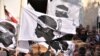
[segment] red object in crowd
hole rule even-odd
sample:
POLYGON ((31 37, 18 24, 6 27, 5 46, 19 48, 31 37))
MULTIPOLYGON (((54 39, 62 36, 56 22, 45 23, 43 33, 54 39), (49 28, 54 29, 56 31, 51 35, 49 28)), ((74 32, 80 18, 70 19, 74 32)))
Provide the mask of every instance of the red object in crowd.
POLYGON ((5 8, 5 15, 7 16, 7 20, 12 21, 10 22, 18 23, 18 21, 8 12, 5 8))

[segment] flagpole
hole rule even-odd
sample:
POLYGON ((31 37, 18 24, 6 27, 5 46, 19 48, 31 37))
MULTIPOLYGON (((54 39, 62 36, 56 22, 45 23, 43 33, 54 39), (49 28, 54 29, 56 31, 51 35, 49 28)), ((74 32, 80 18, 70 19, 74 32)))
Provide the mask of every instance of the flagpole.
POLYGON ((5 19, 4 7, 4 0, 0 0, 0 19, 5 19))
POLYGON ((97 23, 98 27, 98 34, 99 32, 99 26, 100 28, 99 23, 100 17, 99 13, 100 7, 99 9, 100 5, 98 1, 98 25, 97 23))
POLYGON ((48 9, 50 2, 50 0, 48 0, 47 2, 47 6, 46 10, 47 8, 46 13, 48 13, 49 9, 48 9))
MULTIPOLYGON (((0 0, 0 19, 5 19, 4 7, 4 0, 0 0)), ((3 50, 2 46, 0 51, 4 51, 3 50)))
POLYGON ((98 0, 96 3, 98 4, 98 10, 97 21, 97 31, 99 34, 99 28, 100 26, 99 25, 100 21, 99 23, 100 19, 99 10, 100 5, 98 0))
POLYGON ((18 45, 19 45, 18 41, 19 35, 18 37, 19 33, 20 25, 19 27, 21 18, 22 8, 22 0, 20 0, 20 4, 19 17, 19 21, 17 27, 17 31, 16 44, 16 51, 15 56, 17 56, 19 52, 18 49, 18 45))

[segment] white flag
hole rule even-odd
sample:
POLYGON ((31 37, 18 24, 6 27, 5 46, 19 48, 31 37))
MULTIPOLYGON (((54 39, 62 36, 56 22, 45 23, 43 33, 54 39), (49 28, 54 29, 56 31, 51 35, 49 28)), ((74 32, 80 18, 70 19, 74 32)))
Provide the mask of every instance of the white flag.
POLYGON ((74 21, 74 23, 76 27, 79 26, 79 15, 81 6, 79 5, 79 1, 77 0, 52 0, 52 1, 48 3, 48 9, 47 13, 50 15, 56 16, 62 18, 66 18, 66 19, 74 21), (76 3, 76 1, 77 1, 77 2, 76 3))
MULTIPOLYGON (((15 23, 8 21, 4 19, 1 19, 0 22, 0 35, 1 33, 0 37, 3 38, 5 38, 1 40, 0 41, 0 47, 3 48, 13 49, 16 45, 16 40, 15 42, 16 37, 15 39, 16 31, 16 27, 17 25, 15 23), (8 38, 10 38, 9 36, 12 35, 15 35, 11 37, 13 38, 9 39, 8 40, 10 41, 5 40, 6 39, 7 39, 7 38, 3 37, 4 32, 5 33, 11 33, 9 34, 8 35, 8 38), (4 45, 6 44, 2 44, 5 42, 9 43, 7 42, 11 41, 12 40, 12 43, 7 46, 4 45), (2 25, 1 26, 1 24, 2 24, 2 25), (2 41, 3 41, 4 42, 2 42, 2 41)), ((7 34, 6 34, 6 35, 7 35, 7 34)))
POLYGON ((70 18, 66 19, 68 18, 61 18, 45 14, 35 11, 29 4, 23 11, 22 17, 21 20, 20 29, 19 36, 19 40, 23 40, 26 41, 24 40, 28 41, 26 40, 41 41, 48 41, 59 38, 60 37, 64 35, 65 34, 69 34, 67 33, 71 34, 75 34, 76 32, 75 33, 76 26, 75 26, 73 21, 68 19, 72 19, 70 18), (59 37, 59 31, 61 33, 59 37))

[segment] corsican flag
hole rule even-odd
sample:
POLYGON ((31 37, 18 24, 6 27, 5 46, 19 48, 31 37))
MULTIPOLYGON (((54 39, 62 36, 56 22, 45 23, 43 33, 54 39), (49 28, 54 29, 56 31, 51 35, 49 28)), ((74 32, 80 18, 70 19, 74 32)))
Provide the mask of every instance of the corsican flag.
POLYGON ((22 40, 26 41, 24 40, 28 41, 26 40, 41 41, 48 41, 59 38, 60 37, 66 34, 75 34, 76 32, 75 31, 76 27, 73 20, 68 20, 73 18, 71 18, 57 17, 50 15, 38 12, 34 10, 35 9, 30 6, 32 5, 29 5, 25 8, 24 8, 20 24, 19 39, 20 40, 22 40))
POLYGON ((51 15, 61 18, 66 18, 66 20, 69 20, 74 21, 74 25, 77 26, 79 26, 79 16, 81 5, 80 5, 78 0, 53 0, 48 3, 48 8, 47 12, 50 16, 51 15))
POLYGON ((16 29, 16 24, 12 22, 8 21, 4 19, 0 20, 0 47, 3 48, 13 49, 15 46, 15 41, 16 37, 15 39, 16 29))

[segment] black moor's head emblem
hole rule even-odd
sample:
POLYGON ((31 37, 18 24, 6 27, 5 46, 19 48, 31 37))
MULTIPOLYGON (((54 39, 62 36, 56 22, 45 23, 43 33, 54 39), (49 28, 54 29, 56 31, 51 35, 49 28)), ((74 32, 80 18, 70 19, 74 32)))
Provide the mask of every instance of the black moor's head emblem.
POLYGON ((56 21, 51 17, 46 15, 43 15, 38 18, 45 24, 49 26, 54 29, 56 29, 57 25, 56 21))
POLYGON ((57 9, 55 13, 56 16, 59 17, 63 17, 68 18, 68 12, 67 14, 68 10, 68 6, 67 8, 65 5, 60 5, 56 6, 57 8, 57 9), (61 10, 58 10, 59 9, 61 10))
POLYGON ((40 25, 38 24, 36 28, 36 32, 35 32, 38 38, 39 37, 44 37, 46 41, 48 41, 52 40, 53 36, 54 38, 53 30, 49 28, 44 28, 40 25))
POLYGON ((13 36, 14 38, 15 29, 13 25, 7 22, 0 22, 0 42, 6 47, 7 47, 11 44, 13 43, 12 38, 13 36))

